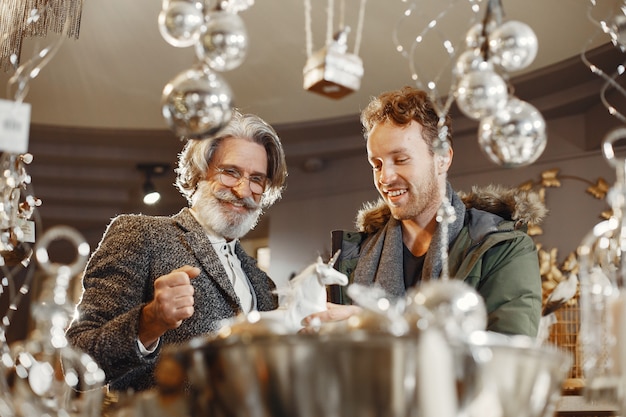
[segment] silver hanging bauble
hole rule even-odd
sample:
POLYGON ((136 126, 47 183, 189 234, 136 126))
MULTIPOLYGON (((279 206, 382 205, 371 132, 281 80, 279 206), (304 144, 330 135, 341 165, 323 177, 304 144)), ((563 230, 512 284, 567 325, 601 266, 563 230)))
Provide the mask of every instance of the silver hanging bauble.
POLYGON ((224 11, 213 11, 207 17, 206 23, 202 28, 200 33, 199 40, 196 44, 196 55, 212 69, 218 71, 226 71, 231 70, 241 65, 247 55, 248 43, 248 37, 244 22, 240 16, 236 14, 224 11))
POLYGON ((489 37, 489 47, 491 55, 491 59, 507 71, 511 72, 521 70, 529 66, 534 60, 537 54, 538 46, 538 40, 532 28, 523 22, 511 20, 503 23, 492 32, 489 37))
POLYGON ((158 17, 158 24, 159 30, 163 38, 171 45, 175 47, 188 47, 194 44, 198 39, 201 27, 204 21, 203 2, 194 0, 170 0, 163 2, 163 7, 158 17))
POLYGON ((479 119, 493 114, 507 103, 508 95, 508 90, 506 82, 498 74, 491 70, 476 70, 468 73, 460 78, 456 91, 456 102, 458 107, 464 114, 473 119, 479 119))
POLYGON ((254 0, 221 0, 219 3, 219 9, 227 11, 231 13, 238 13, 242 11, 246 10, 254 5, 254 0))
POLYGON ((496 22, 491 19, 487 25, 487 31, 483 30, 484 26, 483 23, 477 23, 470 27, 465 37, 465 43, 468 48, 476 48, 480 49, 487 41, 488 39, 487 35, 494 30, 496 26, 496 22))
POLYGON ((507 104, 492 116, 482 119, 479 126, 478 137, 479 145, 492 162, 507 168, 513 168, 525 166, 534 163, 545 149, 547 140, 545 120, 537 109, 528 103, 512 97, 507 104))
POLYGON ((200 65, 180 73, 165 86, 162 96, 162 113, 169 127, 177 136, 198 139, 205 135, 212 135, 222 129, 230 120, 232 113, 232 93, 229 86, 218 73, 212 71, 204 65, 200 65))
POLYGON ((424 309, 431 313, 430 319, 432 324, 444 330, 447 335, 454 339, 465 339, 471 332, 485 330, 487 325, 487 313, 483 298, 475 289, 460 280, 452 279, 442 280, 431 280, 423 283, 418 287, 409 290, 407 294, 408 302, 406 309, 408 315, 413 311, 419 312, 424 309))
POLYGON ((457 59, 454 68, 454 75, 459 78, 473 71, 493 70, 493 64, 485 60, 478 48, 474 48, 464 51, 457 59))

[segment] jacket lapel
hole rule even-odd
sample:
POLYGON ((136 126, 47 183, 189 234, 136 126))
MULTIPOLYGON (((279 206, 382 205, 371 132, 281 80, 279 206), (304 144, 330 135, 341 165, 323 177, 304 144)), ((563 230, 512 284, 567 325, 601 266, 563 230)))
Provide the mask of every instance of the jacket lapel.
POLYGON ((173 217, 183 231, 183 237, 188 244, 195 257, 211 279, 229 296, 234 300, 237 305, 239 304, 237 296, 224 268, 203 229, 190 212, 187 207, 173 217))

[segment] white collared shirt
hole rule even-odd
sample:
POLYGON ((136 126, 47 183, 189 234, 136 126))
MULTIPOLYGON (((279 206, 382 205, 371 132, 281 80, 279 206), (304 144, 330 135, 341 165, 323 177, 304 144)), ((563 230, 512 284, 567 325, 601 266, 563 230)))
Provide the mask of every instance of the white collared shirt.
MULTIPOLYGON (((256 298, 246 274, 243 270, 239 259, 236 254, 235 249, 238 239, 227 242, 225 238, 217 234, 206 225, 201 223, 205 231, 210 242, 218 256, 240 301, 240 305, 244 313, 248 313, 257 307, 256 298)), ((190 211, 199 222, 200 222, 192 209, 190 211)))

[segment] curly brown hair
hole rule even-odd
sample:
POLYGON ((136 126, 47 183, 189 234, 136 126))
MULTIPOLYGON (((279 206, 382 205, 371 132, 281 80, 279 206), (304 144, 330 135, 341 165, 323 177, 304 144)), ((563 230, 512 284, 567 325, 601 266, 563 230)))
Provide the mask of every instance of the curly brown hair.
MULTIPOLYGON (((440 118, 433 103, 426 92, 406 85, 401 89, 385 92, 372 99, 368 105, 361 113, 361 119, 364 137, 367 139, 371 131, 376 124, 389 121, 399 126, 407 125, 412 121, 416 121, 422 126, 425 140, 429 146, 431 152, 434 152, 433 145, 439 133, 439 124, 440 118)), ((446 114, 442 125, 447 131, 446 136, 451 145, 451 118, 446 114)))

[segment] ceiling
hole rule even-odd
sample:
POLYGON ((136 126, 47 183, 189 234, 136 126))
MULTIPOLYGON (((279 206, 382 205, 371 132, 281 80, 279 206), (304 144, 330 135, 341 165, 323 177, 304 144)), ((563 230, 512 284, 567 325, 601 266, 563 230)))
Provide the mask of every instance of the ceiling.
MULTIPOLYGON (((154 0, 91 0, 84 2, 79 40, 66 40, 52 60, 30 84, 30 89, 25 101, 32 105, 29 151, 35 156, 29 169, 36 195, 44 201, 40 211, 44 225, 69 224, 79 228, 92 242, 99 237, 111 216, 123 212, 171 214, 186 204, 172 186, 172 173, 155 179, 157 186, 170 191, 157 208, 145 208, 139 201, 142 179, 137 163, 158 162, 174 164, 182 144, 167 128, 160 109, 161 93, 167 82, 180 72, 191 67, 196 60, 193 48, 175 48, 164 41, 158 30, 157 19, 161 2, 154 0)), ((482 16, 482 12, 473 16, 469 10, 470 1, 420 0, 412 16, 401 21, 404 11, 414 2, 398 0, 370 0, 366 5, 360 51, 365 71, 359 90, 338 101, 304 90, 302 71, 307 58, 305 31, 305 3, 301 0, 258 0, 252 7, 240 13, 248 32, 249 50, 242 66, 222 74, 233 91, 235 105, 244 111, 258 114, 277 128, 287 149, 299 141, 297 157, 304 158, 322 144, 301 144, 312 137, 304 132, 319 128, 318 137, 328 131, 334 135, 359 134, 358 113, 373 95, 412 83, 409 62, 415 63, 421 82, 431 81, 438 72, 447 73, 450 63, 441 56, 440 38, 447 38, 456 42, 463 37, 473 19, 482 16), (410 60, 397 51, 392 37, 395 28, 402 44, 422 33, 425 39, 410 60), (435 28, 425 32, 428 22, 445 12, 435 28)), ((514 1, 504 0, 505 18, 519 20, 531 26, 539 38, 539 50, 533 65, 512 77, 521 77, 578 56, 584 47, 593 48, 607 43, 608 39, 589 18, 600 19, 610 14, 616 2, 605 1, 592 8, 587 1, 532 0, 514 1)), ((312 46, 315 51, 323 46, 326 30, 326 1, 312 0, 312 46)), ((344 0, 346 24, 353 28, 348 45, 353 45, 360 0, 344 0)), ((25 41, 22 62, 49 42, 49 38, 25 41)), ((0 74, 0 83, 7 85, 10 74, 0 74)), ((261 224, 255 233, 261 237, 266 231, 261 224)), ((443 80, 439 92, 447 94, 443 80)), ((475 0, 476 4, 484 6, 487 2, 475 0)), ((341 1, 335 0, 337 11, 341 1)))

